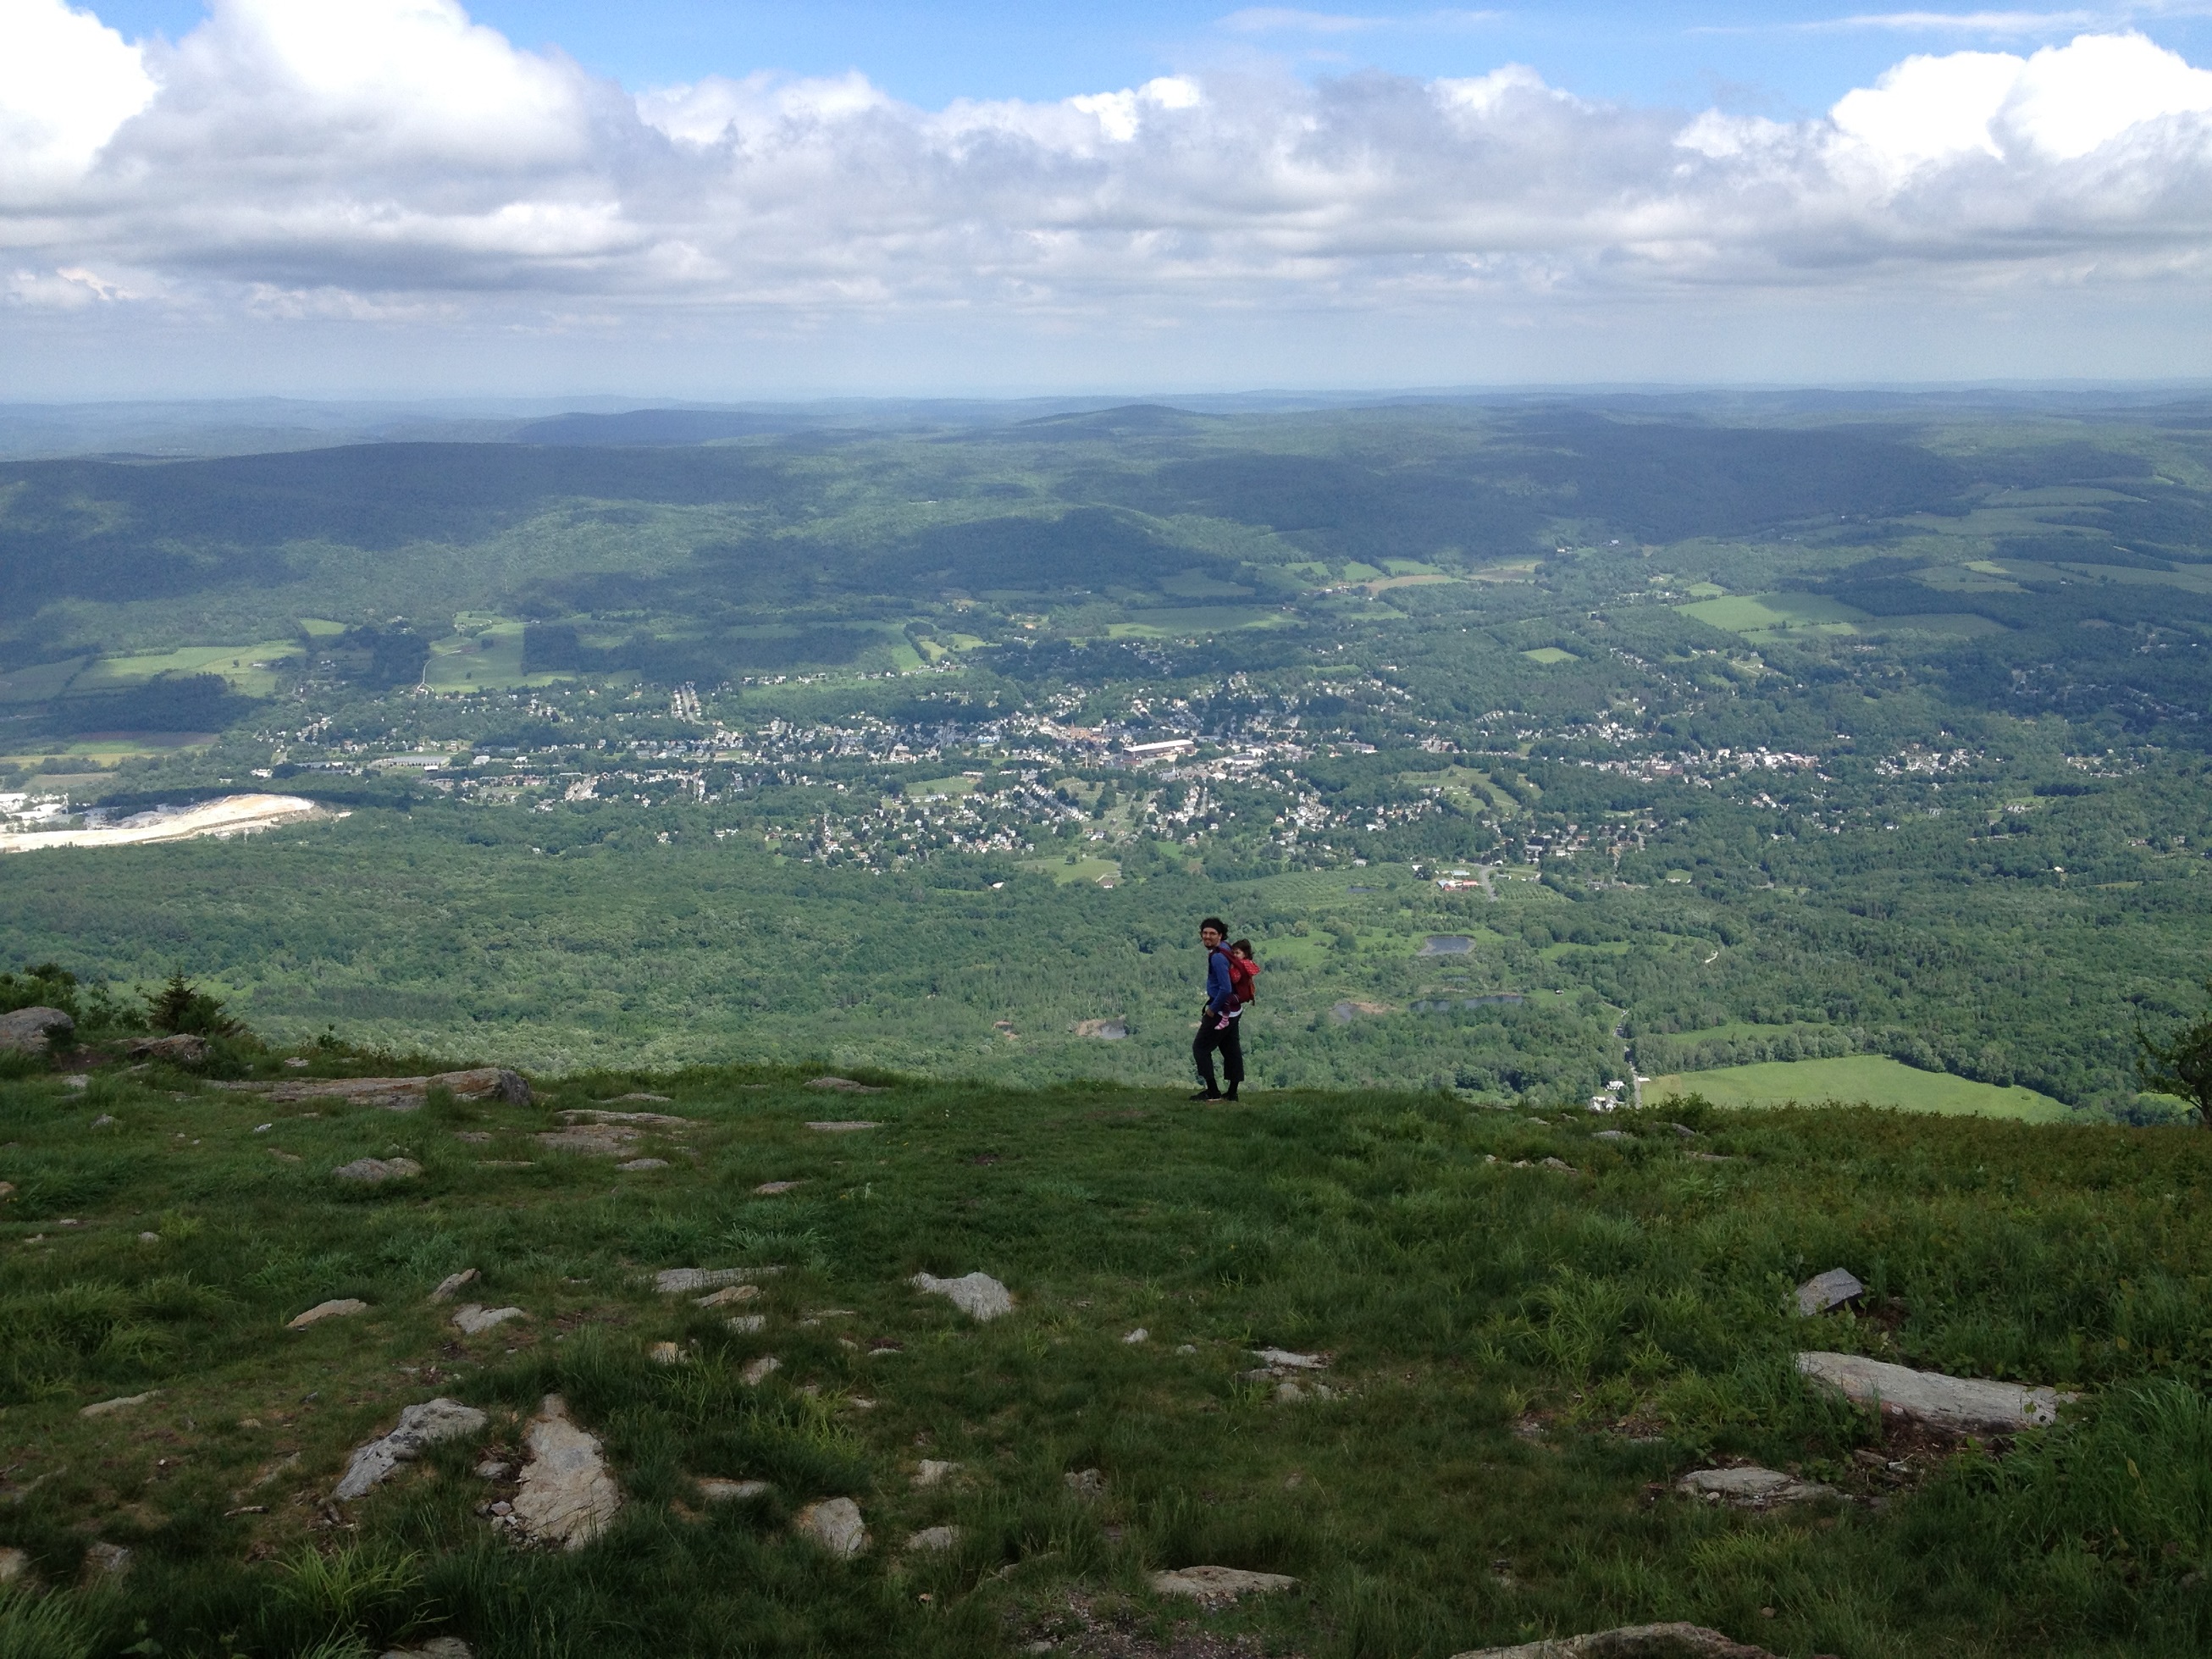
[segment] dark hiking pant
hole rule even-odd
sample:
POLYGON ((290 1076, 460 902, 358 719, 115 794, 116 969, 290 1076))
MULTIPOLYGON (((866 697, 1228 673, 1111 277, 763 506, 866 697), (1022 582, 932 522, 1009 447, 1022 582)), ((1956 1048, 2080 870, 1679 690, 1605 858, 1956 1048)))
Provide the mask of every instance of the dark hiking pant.
POLYGON ((1193 1044, 1193 1055, 1200 1080, 1208 1092, 1218 1092, 1212 1051, 1219 1050, 1227 1084, 1233 1089, 1243 1083, 1245 1074, 1241 1049, 1241 1019, 1230 1019, 1225 1030, 1215 1030, 1216 1018, 1210 1012, 1202 1020, 1193 1044))

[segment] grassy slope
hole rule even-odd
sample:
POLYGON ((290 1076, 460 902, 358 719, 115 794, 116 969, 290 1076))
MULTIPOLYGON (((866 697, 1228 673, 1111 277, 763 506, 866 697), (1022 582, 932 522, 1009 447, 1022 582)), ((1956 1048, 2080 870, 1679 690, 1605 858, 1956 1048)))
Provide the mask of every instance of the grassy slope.
POLYGON ((721 1070, 570 1079, 528 1109, 434 1105, 416 1114, 274 1106, 161 1075, 0 1084, 0 1176, 15 1183, 0 1258, 0 1542, 28 1548, 46 1582, 67 1582, 95 1535, 137 1548, 120 1593, 82 1605, 106 1652, 148 1634, 168 1653, 299 1656, 333 1630, 377 1646, 409 1629, 463 1633, 483 1656, 995 1652, 1035 1638, 1078 1585, 1147 1623, 1145 1568, 1209 1561, 1295 1573, 1302 1591, 1213 1618, 1306 1656, 1423 1656, 1647 1618, 1692 1617, 1790 1655, 2197 1652, 2212 1626, 2204 1370, 2212 1358, 2212 1231, 2202 1211, 2212 1138, 1840 1110, 1706 1115, 1698 1138, 1625 1116, 1634 1139, 1410 1094, 1284 1096, 1216 1111, 1158 1092, 902 1083, 864 1100, 804 1090, 794 1074, 721 1070), (494 1444, 552 1387, 607 1441, 629 1501, 615 1534, 580 1556, 533 1557, 489 1540, 470 1447, 446 1448, 329 1530, 319 1504, 350 1445, 435 1392, 489 1407, 494 1444), (2088 1391, 2080 1425, 1996 1459, 1893 1443, 1911 1469, 1901 1493, 1850 1455, 1880 1431, 1799 1389, 1787 1358, 1796 1345, 1851 1348, 1961 1371, 2061 1382, 2088 1391), (530 1141, 555 1110, 646 1085, 697 1125, 646 1146, 673 1167, 630 1175, 530 1141), (1685 1504, 1653 1486, 1716 1455, 1747 1455, 1890 1500, 1750 1516, 1685 1504), (639 1285, 647 1268, 780 1262, 758 1336, 639 1285), (833 1567, 787 1534, 790 1510, 830 1492, 858 1498, 877 1542, 861 1562, 833 1567), (1260 1343, 1327 1352, 1340 1400, 1282 1406, 1237 1376, 1260 1343), (1014 1317, 980 1328, 902 1282, 921 1269, 996 1273, 1022 1300, 1014 1317), (480 1266, 483 1301, 526 1307, 530 1322, 462 1340, 423 1300, 439 1276, 480 1266), (1795 1279, 1841 1263, 1873 1287, 1869 1315, 1802 1326, 1781 1311, 1795 1279), (363 1192, 330 1181, 336 1164, 403 1148, 428 1166, 419 1182, 363 1192), (700 1516, 689 1475, 769 1479, 766 1501, 700 1516), (969 1529, 952 1557, 901 1565, 897 1540, 942 1521, 969 1529), (373 1310, 295 1335, 285 1317, 342 1295, 373 1310), (924 1494, 908 1479, 919 1456, 958 1460, 960 1481, 924 1494), (1097 1466, 1110 1482, 1103 1504, 1077 1503, 1061 1476, 1097 1466), (77 1407, 155 1387, 135 1413, 87 1421, 77 1407), (802 1124, 859 1110, 884 1127, 833 1138, 802 1124), (757 1390, 734 1374, 763 1352, 785 1368, 757 1390), (320 1576, 283 1570, 311 1547, 337 1555, 320 1576), (692 1344, 683 1365, 646 1361, 659 1340, 692 1344), (1553 1154, 1582 1173, 1513 1167, 1553 1154))
POLYGON ((1759 1063, 1652 1079, 1644 1089, 1648 1099, 1661 1103, 1675 1095, 1696 1093, 1724 1108, 1841 1101, 1923 1113, 1996 1116, 2031 1121, 2062 1121, 2069 1114, 2064 1103, 2023 1086, 2001 1087, 1944 1073, 1919 1070, 1884 1056, 1861 1055, 1819 1060, 1759 1063))

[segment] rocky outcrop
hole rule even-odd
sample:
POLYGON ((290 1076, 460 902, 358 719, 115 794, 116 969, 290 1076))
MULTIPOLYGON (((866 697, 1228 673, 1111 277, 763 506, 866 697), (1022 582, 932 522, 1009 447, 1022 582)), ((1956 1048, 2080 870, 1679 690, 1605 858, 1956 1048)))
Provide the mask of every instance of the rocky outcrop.
POLYGON ((1190 1598, 1207 1606, 1225 1605, 1245 1595, 1283 1592, 1297 1588, 1297 1579, 1287 1576, 1213 1565, 1201 1565, 1155 1573, 1150 1576, 1150 1586, 1156 1594, 1190 1598))
POLYGON ((66 1048, 74 1036, 75 1020, 64 1012, 46 1006, 31 1006, 0 1015, 0 1050, 39 1054, 66 1048))
POLYGON ((414 1460, 428 1445, 473 1434, 483 1429, 488 1419, 483 1412, 449 1399, 438 1398, 404 1408, 395 1428, 389 1434, 355 1449, 347 1470, 332 1493, 339 1502, 358 1498, 394 1473, 401 1463, 414 1460))
POLYGON ((189 1033, 179 1033, 163 1036, 137 1039, 126 1045, 125 1053, 129 1058, 190 1066, 199 1064, 206 1059, 209 1049, 208 1041, 201 1036, 189 1033))
POLYGON ((1678 1491, 1740 1508, 1761 1509, 1833 1495, 1832 1488, 1797 1479, 1782 1472, 1759 1468, 1717 1468, 1692 1471, 1675 1482, 1678 1491))
POLYGON ((286 1328, 295 1331, 305 1329, 329 1319, 351 1316, 367 1311, 368 1304, 356 1298, 339 1298, 325 1301, 301 1313, 287 1322, 286 1328))
POLYGON ((570 1420, 565 1401, 559 1395, 548 1395, 530 1425, 525 1440, 526 1456, 520 1490, 504 1522, 527 1541, 556 1545, 571 1550, 580 1549, 607 1527, 621 1507, 622 1497, 597 1437, 570 1420))
POLYGON ((508 1104, 527 1106, 533 1101, 528 1084, 520 1074, 506 1068, 485 1067, 422 1077, 324 1079, 219 1084, 218 1088, 255 1093, 277 1104, 327 1099, 403 1112, 419 1109, 432 1089, 444 1089, 460 1100, 476 1102, 496 1100, 508 1104))

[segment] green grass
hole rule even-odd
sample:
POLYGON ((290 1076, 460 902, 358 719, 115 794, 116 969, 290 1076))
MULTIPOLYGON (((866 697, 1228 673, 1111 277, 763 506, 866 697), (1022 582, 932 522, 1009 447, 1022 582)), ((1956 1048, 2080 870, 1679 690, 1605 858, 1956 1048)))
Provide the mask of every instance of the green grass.
POLYGON ((2112 1656, 2200 1651, 2212 1614, 2212 1222, 2169 1197, 2212 1182, 2212 1136, 1840 1110, 1692 1115, 1687 1141, 1656 1114, 1553 1122, 1431 1094, 1287 1094, 1200 1111, 1175 1092, 1076 1087, 1034 1091, 899 1081, 859 1100, 804 1089, 805 1073, 708 1069, 552 1081, 532 1108, 434 1103, 414 1114, 277 1106, 168 1074, 0 1082, 0 1175, 17 1188, 0 1218, 0 1542, 27 1550, 41 1584, 69 1584, 95 1537, 134 1548, 131 1574, 100 1595, 0 1601, 0 1652, 142 1651, 280 1659, 460 1635, 482 1656, 1006 1655, 1049 1632, 1075 1591, 1143 1634, 1181 1618, 1314 1659, 1437 1659, 1468 1648, 1656 1619, 1694 1619, 1781 1653, 2112 1656), (2082 1389, 2068 1426, 2007 1449, 1890 1444, 1901 1483, 1854 1457, 1882 1427, 1800 1386, 1789 1354, 1806 1344, 2082 1389), (512 1452, 522 1419, 552 1389, 606 1445, 626 1500, 611 1534, 578 1554, 536 1555, 494 1541, 476 1460, 512 1452), (319 1508, 350 1447, 440 1393, 491 1414, 480 1442, 438 1448, 327 1529, 319 1508), (671 1167, 633 1175, 535 1142, 557 1109, 645 1088, 691 1125, 640 1142, 671 1167), (1674 1498, 1670 1479, 1719 1455, 1758 1459, 1885 1501, 1741 1515, 1674 1498), (1292 1573, 1299 1590, 1203 1616, 1152 1598, 1146 1571, 1203 1561, 1292 1573), (770 1265, 758 1334, 639 1282, 659 1267, 770 1265), (789 1534, 797 1505, 833 1493, 858 1501, 875 1542, 857 1562, 833 1566, 789 1534), (981 1328, 904 1283, 921 1271, 993 1273, 1019 1298, 1013 1316, 981 1328), (1327 1353, 1334 1399, 1283 1403, 1243 1375, 1259 1345, 1327 1353), (1789 1285, 1836 1264, 1868 1282, 1867 1316, 1789 1317, 1789 1285), (424 1298, 440 1276, 482 1267, 470 1297, 531 1317, 469 1340, 424 1298), (417 1182, 362 1192, 330 1181, 335 1164, 398 1146, 426 1164, 417 1182), (708 1474, 769 1480, 764 1500, 708 1510, 690 1484, 708 1474), (902 1559, 908 1532, 941 1522, 964 1528, 945 1558, 902 1559), (291 1334, 289 1315, 345 1295, 370 1311, 291 1334), (135 1411, 87 1420, 82 1404, 156 1389, 135 1411), (804 1121, 864 1114, 882 1127, 829 1137, 804 1121), (913 1486, 921 1456, 963 1466, 942 1487, 913 1486), (1062 1477, 1097 1468, 1106 1496, 1081 1503, 1062 1477), (766 1352, 783 1369, 756 1389, 736 1372, 766 1352))
POLYGON ((1520 655, 1547 666, 1580 659, 1575 653, 1556 647, 1544 647, 1522 652, 1520 655))
POLYGON ((1792 593, 1754 596, 1739 595, 1705 599, 1675 607, 1678 611, 1720 629, 1741 634, 1781 631, 1808 631, 1848 634, 1857 631, 1855 625, 1869 621, 1867 613, 1833 599, 1817 595, 1792 593))
POLYGON ((550 684, 568 677, 561 674, 525 674, 523 660, 525 623, 471 617, 462 619, 471 629, 436 643, 423 673, 423 684, 432 690, 449 693, 509 690, 550 684))
POLYGON ((102 657, 70 681, 67 688, 70 696, 115 690, 145 683, 162 675, 218 675, 226 680, 234 690, 249 696, 271 696, 278 684, 274 665, 301 654, 301 648, 296 641, 276 641, 246 646, 188 647, 162 653, 102 657))
POLYGON ((1116 860, 1093 856, 1056 856, 1023 860, 1018 867, 1049 876, 1058 884, 1085 882, 1095 884, 1102 880, 1119 881, 1121 866, 1116 860))
MULTIPOLYGON (((1945 1073, 1919 1070, 1884 1056, 1861 1056, 1759 1063, 1653 1079, 1644 1088, 1647 1099, 1659 1102, 1674 1094, 1698 1093, 1718 1106, 1747 1107, 1838 1101, 1917 1113, 1984 1115, 2045 1123, 2064 1120, 2069 1114, 2064 1103, 2023 1086, 2001 1087, 1945 1073)), ((1682 1039, 1693 1042, 1700 1033, 1682 1039)))

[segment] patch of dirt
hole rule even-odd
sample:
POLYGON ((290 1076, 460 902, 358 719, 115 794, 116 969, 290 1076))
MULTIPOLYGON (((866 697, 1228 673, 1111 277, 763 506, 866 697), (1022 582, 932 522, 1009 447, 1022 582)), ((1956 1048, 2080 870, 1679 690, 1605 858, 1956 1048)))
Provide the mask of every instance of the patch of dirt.
POLYGON ((1257 1659, 1267 1651, 1255 1635, 1222 1636, 1185 1620, 1176 1622, 1164 1643, 1154 1636, 1135 1606, 1117 1596, 1097 1598, 1071 1589, 1058 1607, 1039 1612, 1023 1626, 1020 1640, 1026 1651, 1067 1656, 1069 1659, 1257 1659))

